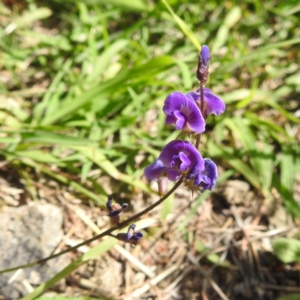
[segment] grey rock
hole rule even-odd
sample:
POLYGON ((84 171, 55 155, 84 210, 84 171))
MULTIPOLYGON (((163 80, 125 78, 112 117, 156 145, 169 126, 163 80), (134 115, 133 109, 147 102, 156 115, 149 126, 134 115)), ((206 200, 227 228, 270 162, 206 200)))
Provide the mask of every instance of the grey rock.
MULTIPOLYGON (((0 270, 25 264, 49 256, 55 249, 63 238, 62 224, 63 220, 63 214, 59 207, 49 204, 39 204, 31 203, 31 204, 19 207, 5 207, 0 213, 0 270)), ((0 275, 0 295, 6 299, 18 299, 27 294, 26 283, 32 285, 38 285, 52 277, 68 264, 68 260, 65 256, 61 256, 42 264, 28 269, 24 269, 0 275)))

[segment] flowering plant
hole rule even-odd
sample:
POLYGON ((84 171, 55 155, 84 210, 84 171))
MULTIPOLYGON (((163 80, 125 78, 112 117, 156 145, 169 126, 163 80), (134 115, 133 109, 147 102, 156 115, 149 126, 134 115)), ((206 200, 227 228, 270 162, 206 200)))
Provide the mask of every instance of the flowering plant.
POLYGON ((203 158, 198 149, 200 145, 200 140, 201 134, 205 131, 206 119, 211 114, 219 115, 225 111, 225 103, 209 89, 205 87, 209 74, 209 63, 211 58, 209 48, 204 44, 199 54, 196 76, 199 81, 200 87, 196 92, 191 91, 185 94, 178 91, 171 93, 166 99, 163 108, 163 110, 166 115, 166 124, 173 124, 176 130, 181 130, 181 135, 186 134, 195 139, 194 143, 190 141, 182 140, 177 139, 168 143, 162 150, 158 158, 151 164, 145 168, 144 173, 148 179, 157 181, 158 185, 158 190, 161 198, 153 204, 124 221, 120 222, 120 214, 129 206, 126 203, 121 205, 117 203, 113 203, 112 196, 108 196, 106 207, 110 218, 114 226, 91 238, 70 248, 37 261, 4 270, 0 270, 0 274, 17 270, 20 268, 28 268, 40 264, 99 239, 109 235, 121 241, 135 245, 139 243, 143 236, 142 232, 136 230, 136 225, 131 223, 139 218, 153 209, 165 200, 183 183, 194 191, 212 190, 216 183, 218 177, 217 166, 210 158, 203 158), (127 233, 119 233, 113 236, 113 232, 128 226, 127 233), (168 181, 175 181, 177 183, 168 191, 168 181))
MULTIPOLYGON (((201 133, 205 132, 206 120, 210 114, 219 115, 225 111, 225 103, 209 89, 205 87, 209 74, 209 63, 211 58, 209 48, 204 44, 199 54, 198 65, 196 76, 199 81, 200 87, 196 92, 191 91, 185 94, 178 91, 173 92, 165 99, 163 111, 166 115, 166 124, 173 124, 176 130, 181 130, 181 134, 196 135, 195 143, 188 141, 177 139, 168 143, 162 150, 158 158, 151 164, 145 168, 144 173, 149 180, 155 180, 158 184, 158 191, 160 196, 169 195, 168 186, 168 181, 177 181, 179 184, 184 183, 193 191, 212 190, 216 183, 218 176, 217 166, 210 158, 203 158, 198 149, 200 144, 201 133)), ((134 232, 135 226, 133 223, 128 229, 128 233, 115 236, 117 238, 126 242, 137 243, 143 235, 139 232, 134 232)), ((108 206, 110 211, 109 215, 115 219, 117 215, 119 220, 119 215, 124 209, 124 203, 122 208, 119 204, 117 209, 113 210, 109 199, 108 206)))
POLYGON ((193 190, 213 190, 218 176, 217 168, 214 162, 208 158, 203 159, 198 150, 200 139, 200 135, 205 131, 206 119, 210 114, 218 115, 224 112, 225 108, 224 102, 209 89, 204 87, 208 78, 209 70, 210 52, 208 47, 204 45, 199 55, 199 60, 196 75, 200 84, 200 88, 195 92, 189 92, 185 94, 178 91, 171 93, 166 99, 163 108, 163 110, 166 115, 166 124, 173 124, 176 129, 189 134, 196 134, 196 139, 195 146, 192 142, 180 140, 173 141, 166 145, 157 159, 151 164, 145 168, 145 176, 150 180, 155 180, 158 182, 159 192, 162 195, 167 192, 167 181, 176 181, 180 179, 193 190))

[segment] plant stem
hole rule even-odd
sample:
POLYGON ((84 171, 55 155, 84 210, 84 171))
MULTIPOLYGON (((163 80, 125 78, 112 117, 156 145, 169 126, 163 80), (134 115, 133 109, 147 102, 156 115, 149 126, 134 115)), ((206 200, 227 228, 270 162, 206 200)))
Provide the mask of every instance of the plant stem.
POLYGON ((142 216, 150 211, 160 204, 170 196, 179 187, 183 180, 182 177, 173 187, 173 188, 168 191, 166 195, 165 195, 157 201, 142 211, 138 213, 126 220, 118 224, 99 234, 85 241, 65 250, 42 259, 26 264, 11 268, 3 270, 0 270, 0 274, 15 271, 19 269, 23 269, 35 266, 36 265, 43 263, 54 258, 64 254, 76 249, 84 245, 88 244, 105 236, 110 235, 113 231, 124 228, 125 227, 142 216))
MULTIPOLYGON (((204 118, 205 118, 204 113, 203 115, 204 107, 204 86, 202 81, 199 81, 200 87, 200 91, 199 89, 200 95, 200 103, 199 108, 204 118)), ((195 147, 198 149, 200 145, 200 142, 201 134, 197 134, 196 139, 195 147)))

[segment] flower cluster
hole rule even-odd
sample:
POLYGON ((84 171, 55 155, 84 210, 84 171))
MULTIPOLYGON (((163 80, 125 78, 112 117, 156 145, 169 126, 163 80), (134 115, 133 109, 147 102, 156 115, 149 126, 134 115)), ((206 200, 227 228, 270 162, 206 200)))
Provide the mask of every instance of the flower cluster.
MULTIPOLYGON (((166 193, 167 185, 168 181, 176 181, 181 179, 193 190, 213 190, 218 177, 217 167, 211 159, 202 157, 198 150, 191 142, 182 140, 174 140, 166 145, 159 156, 153 163, 146 167, 144 172, 146 177, 150 180, 155 180, 158 182, 159 192, 162 195, 166 193)), ((173 124, 176 130, 180 130, 184 133, 193 134, 197 135, 198 140, 200 140, 200 134, 205 131, 206 119, 210 114, 219 115, 225 111, 225 104, 220 97, 212 93, 211 89, 205 88, 209 73, 209 62, 211 58, 209 48, 204 45, 201 50, 199 56, 199 60, 196 75, 200 83, 200 89, 195 92, 189 92, 185 94, 178 91, 171 93, 166 99, 163 108, 163 110, 166 115, 166 124, 173 124)))
MULTIPOLYGON (((128 204, 124 202, 123 206, 118 203, 113 203, 112 200, 112 196, 110 195, 109 194, 106 204, 107 209, 109 213, 108 214, 113 224, 118 224, 120 220, 120 215, 124 210, 128 208, 128 204)), ((143 234, 139 231, 135 231, 137 225, 133 224, 129 226, 127 233, 120 233, 115 236, 113 235, 115 238, 124 242, 136 245, 143 236, 143 234)))
MULTIPOLYGON (((187 134, 191 137, 196 136, 195 144, 189 141, 176 139, 170 142, 164 147, 156 160, 151 164, 145 168, 144 173, 148 179, 157 181, 159 194, 165 196, 158 201, 163 201, 167 195, 167 186, 169 181, 181 181, 194 191, 212 190, 216 183, 218 176, 217 166, 210 158, 203 158, 198 149, 200 142, 200 136, 205 130, 207 117, 211 114, 218 115, 225 111, 225 103, 209 89, 205 87, 209 74, 209 63, 211 58, 209 48, 204 45, 199 54, 198 65, 196 76, 200 84, 200 88, 196 91, 192 91, 184 94, 178 91, 173 92, 165 99, 163 111, 166 115, 166 124, 170 124, 174 125, 175 129, 187 134)), ((140 231, 136 231, 136 224, 131 224, 128 229, 127 233, 120 233, 112 236, 126 243, 135 244, 139 243, 143 235, 140 231)), ((106 205, 108 211, 108 215, 114 224, 120 224, 120 215, 128 206, 126 203, 122 205, 112 202, 112 197, 109 195, 106 205)))

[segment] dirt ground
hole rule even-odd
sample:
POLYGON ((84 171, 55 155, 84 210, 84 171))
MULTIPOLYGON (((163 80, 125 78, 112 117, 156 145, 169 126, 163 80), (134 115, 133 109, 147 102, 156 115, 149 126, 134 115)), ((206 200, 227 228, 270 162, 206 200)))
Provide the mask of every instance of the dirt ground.
MULTIPOLYGON (((274 256, 271 244, 272 239, 279 236, 289 237, 299 231, 299 223, 295 223, 282 206, 281 200, 276 191, 272 191, 272 196, 267 199, 255 191, 243 180, 236 178, 219 185, 216 190, 201 203, 196 205, 198 195, 193 195, 184 187, 177 190, 174 198, 168 202, 171 211, 162 219, 162 212, 167 206, 162 205, 144 217, 157 220, 157 226, 143 230, 145 236, 137 246, 120 243, 104 255, 83 265, 44 295, 54 295, 104 297, 113 299, 275 299, 286 294, 300 293, 299 280, 299 264, 283 264, 274 256), (194 208, 196 213, 190 214, 194 208)), ((72 190, 46 178, 41 178, 35 183, 36 199, 32 200, 32 195, 17 176, 8 168, 4 169, 1 175, 1 228, 5 228, 0 235, 2 259, 2 269, 35 260, 74 245, 93 236, 97 230, 101 231, 109 228, 109 220, 104 209, 97 207, 87 199, 83 199, 72 190), (18 232, 15 215, 22 220, 25 232, 7 239, 12 232, 18 232), (54 209, 56 218, 48 220, 50 209, 54 209), (18 249, 22 255, 7 249, 18 249), (11 260, 9 253, 16 258, 11 260)), ((57 273, 61 268, 96 244, 97 240, 48 264, 23 271, 22 276, 18 272, 0 275, 0 279, 2 299, 17 299, 57 273)), ((123 214, 125 218, 129 216, 157 200, 154 195, 150 197, 140 192, 135 194, 131 201, 125 193, 115 197, 115 201, 130 203, 130 209, 123 214)), ((110 183, 108 177, 103 179, 110 183)))

